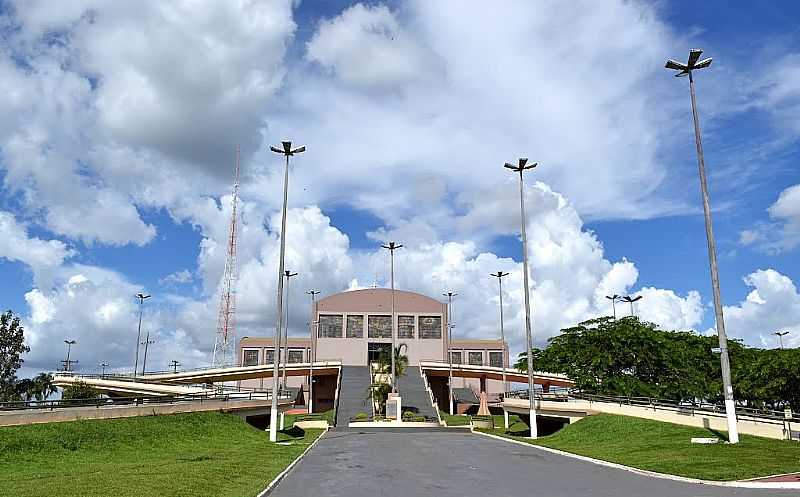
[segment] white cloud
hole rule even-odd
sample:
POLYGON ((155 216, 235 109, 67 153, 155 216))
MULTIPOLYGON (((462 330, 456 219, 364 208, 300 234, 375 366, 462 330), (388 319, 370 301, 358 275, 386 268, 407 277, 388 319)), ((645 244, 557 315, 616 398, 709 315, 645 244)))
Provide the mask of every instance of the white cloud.
POLYGON ((756 270, 744 278, 745 284, 754 289, 737 306, 727 306, 723 307, 727 334, 732 337, 743 339, 746 343, 755 344, 764 347, 775 347, 776 337, 771 334, 777 331, 788 331, 792 333, 783 341, 793 346, 800 345, 800 296, 794 283, 790 278, 773 269, 756 270))
POLYGON ((793 249, 800 245, 800 184, 788 187, 780 193, 778 199, 767 209, 772 222, 765 222, 757 223, 753 228, 740 231, 739 244, 746 246, 754 246, 769 253, 775 254, 793 249))
POLYGON ((34 282, 36 286, 46 290, 50 288, 54 272, 66 259, 75 253, 59 240, 44 240, 34 237, 30 237, 25 226, 19 224, 12 213, 0 211, 0 257, 12 261, 19 261, 30 267, 34 275, 34 282))
POLYGON ((158 280, 161 285, 170 285, 183 284, 191 282, 193 278, 192 272, 187 269, 179 270, 168 275, 158 280))

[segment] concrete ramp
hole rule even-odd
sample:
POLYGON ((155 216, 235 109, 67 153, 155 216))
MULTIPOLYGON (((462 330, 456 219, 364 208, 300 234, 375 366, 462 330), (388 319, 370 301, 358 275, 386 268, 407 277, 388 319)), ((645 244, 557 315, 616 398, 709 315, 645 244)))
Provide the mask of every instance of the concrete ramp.
POLYGON ((367 399, 368 391, 371 381, 368 366, 342 366, 341 372, 340 387, 338 399, 338 406, 336 414, 336 424, 337 428, 347 428, 351 418, 355 416, 360 412, 364 412, 372 416, 372 407, 370 403, 367 399))

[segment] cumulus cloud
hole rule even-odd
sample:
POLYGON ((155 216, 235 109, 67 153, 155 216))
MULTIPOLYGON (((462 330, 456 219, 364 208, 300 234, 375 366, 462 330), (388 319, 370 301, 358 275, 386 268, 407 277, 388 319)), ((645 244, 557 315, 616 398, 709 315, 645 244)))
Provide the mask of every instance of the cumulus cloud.
POLYGON ((58 240, 44 240, 34 237, 30 237, 25 226, 19 224, 12 213, 0 211, 0 257, 12 261, 19 261, 30 267, 34 277, 34 283, 37 287, 48 290, 51 285, 54 271, 60 267, 64 260, 74 255, 74 251, 68 248, 66 244, 58 240))
POLYGON ((790 334, 784 341, 792 346, 800 345, 800 296, 794 283, 790 278, 773 269, 756 270, 742 279, 746 285, 752 288, 745 299, 735 306, 725 306, 723 309, 728 336, 742 339, 749 343, 767 347, 774 347, 776 342, 772 332, 789 330, 790 334))
POLYGON ((754 227, 740 232, 739 243, 745 246, 754 246, 769 253, 775 254, 796 248, 800 243, 800 184, 788 187, 780 193, 778 199, 767 209, 772 222, 761 222, 754 227))

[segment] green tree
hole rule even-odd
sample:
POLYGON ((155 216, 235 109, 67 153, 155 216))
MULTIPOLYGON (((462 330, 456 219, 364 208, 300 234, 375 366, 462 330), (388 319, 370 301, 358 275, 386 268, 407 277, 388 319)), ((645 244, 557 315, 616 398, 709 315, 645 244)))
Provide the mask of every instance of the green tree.
MULTIPOLYGON (((379 381, 379 376, 387 375, 391 369, 391 348, 389 352, 385 350, 381 351, 376 361, 374 370, 372 370, 372 380, 367 392, 367 398, 374 401, 376 405, 378 413, 385 414, 385 408, 388 395, 391 391, 391 385, 383 381, 379 381)), ((395 374, 397 378, 404 376, 409 363, 407 355, 403 354, 403 350, 407 350, 407 344, 401 343, 395 349, 395 374)))
POLYGON ((10 310, 0 314, 0 401, 12 401, 18 399, 17 382, 17 372, 24 362, 21 355, 30 351, 24 342, 24 329, 18 316, 15 316, 10 310))
POLYGON ((81 381, 77 381, 74 383, 63 388, 62 400, 75 400, 94 399, 99 396, 97 390, 86 383, 81 381))
POLYGON ((19 380, 16 387, 17 393, 20 398, 25 401, 37 400, 38 401, 46 400, 48 396, 57 392, 57 387, 52 383, 53 377, 47 373, 41 373, 35 377, 19 380))

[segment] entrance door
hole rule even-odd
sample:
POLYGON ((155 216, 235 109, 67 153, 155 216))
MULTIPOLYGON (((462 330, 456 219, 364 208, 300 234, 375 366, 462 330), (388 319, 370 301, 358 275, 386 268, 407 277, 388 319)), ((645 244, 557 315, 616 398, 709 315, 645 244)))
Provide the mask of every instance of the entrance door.
POLYGON ((391 352, 391 343, 382 343, 372 342, 368 344, 368 364, 377 361, 379 356, 381 353, 390 354, 391 352))

